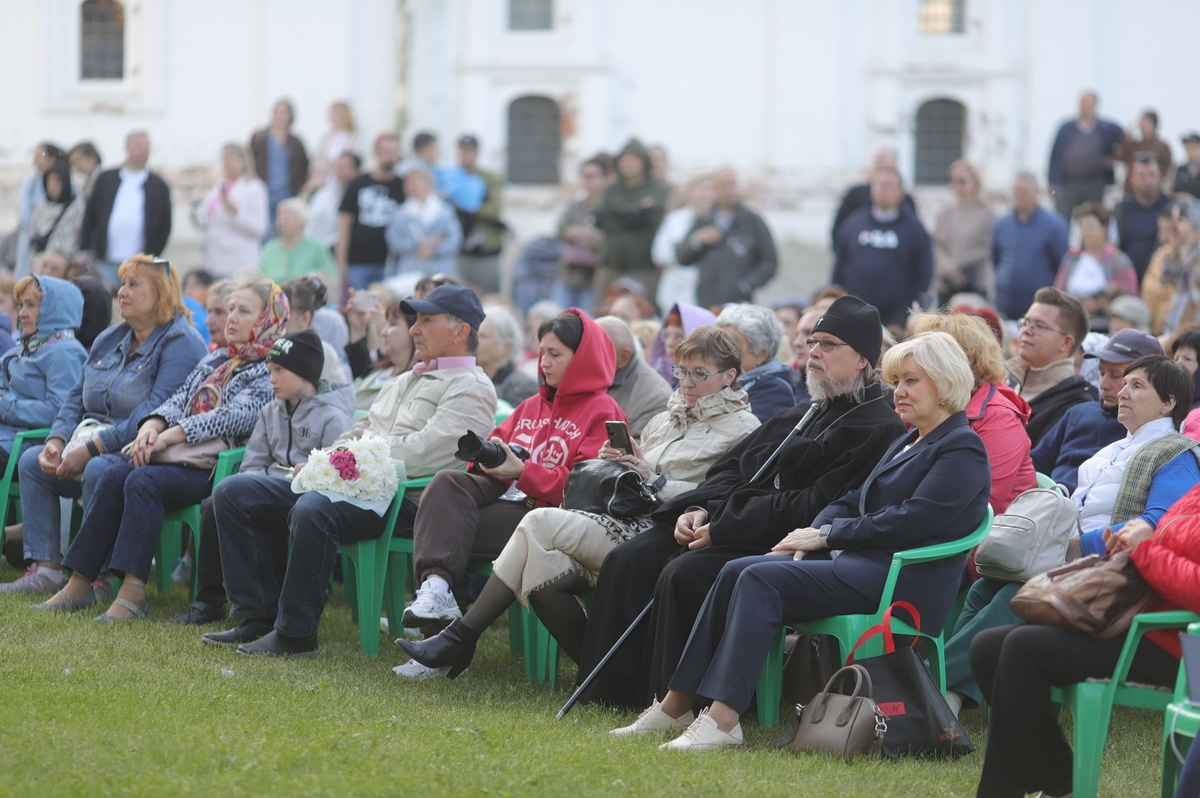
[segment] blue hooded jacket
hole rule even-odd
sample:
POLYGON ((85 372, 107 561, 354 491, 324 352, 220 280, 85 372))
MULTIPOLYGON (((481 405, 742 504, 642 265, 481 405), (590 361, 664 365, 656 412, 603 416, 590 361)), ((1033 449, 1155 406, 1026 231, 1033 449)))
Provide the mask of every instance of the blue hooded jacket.
POLYGON ((32 335, 22 336, 0 359, 0 448, 9 453, 16 433, 24 429, 49 426, 80 376, 87 352, 73 334, 82 322, 83 295, 72 282, 48 276, 36 276, 43 294, 38 313, 37 328, 32 335), (62 336, 46 342, 58 333, 62 336))

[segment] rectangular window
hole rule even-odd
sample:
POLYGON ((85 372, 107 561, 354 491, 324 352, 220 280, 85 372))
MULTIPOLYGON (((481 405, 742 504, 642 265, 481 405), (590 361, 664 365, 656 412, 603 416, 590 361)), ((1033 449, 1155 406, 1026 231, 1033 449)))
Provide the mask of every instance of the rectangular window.
POLYGON ((965 15, 964 10, 965 0, 920 0, 919 17, 919 33, 927 35, 961 34, 965 32, 965 15))
POLYGON ((125 41, 125 13, 122 4, 113 0, 85 0, 80 9, 81 18, 80 57, 80 80, 120 80, 124 79, 125 41))
POLYGON ((516 31, 549 31, 553 29, 553 0, 509 0, 509 30, 516 31))

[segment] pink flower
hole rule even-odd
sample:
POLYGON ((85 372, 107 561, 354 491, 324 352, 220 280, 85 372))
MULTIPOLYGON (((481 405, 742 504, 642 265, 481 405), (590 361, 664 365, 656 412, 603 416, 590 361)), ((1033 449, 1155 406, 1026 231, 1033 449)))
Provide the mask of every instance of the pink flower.
POLYGON ((360 477, 360 472, 355 466, 350 466, 345 469, 338 471, 342 479, 347 482, 352 482, 358 480, 360 477))

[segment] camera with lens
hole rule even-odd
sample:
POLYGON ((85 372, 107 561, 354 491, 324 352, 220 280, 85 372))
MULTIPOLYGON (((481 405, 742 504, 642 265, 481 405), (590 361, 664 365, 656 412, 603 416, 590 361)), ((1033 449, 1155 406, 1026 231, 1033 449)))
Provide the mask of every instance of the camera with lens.
MULTIPOLYGON (((458 447, 455 458, 486 468, 496 468, 500 466, 508 459, 504 446, 494 441, 486 440, 469 430, 457 443, 458 447)), ((508 448, 521 460, 526 462, 530 457, 530 452, 522 446, 515 444, 508 444, 508 448)))

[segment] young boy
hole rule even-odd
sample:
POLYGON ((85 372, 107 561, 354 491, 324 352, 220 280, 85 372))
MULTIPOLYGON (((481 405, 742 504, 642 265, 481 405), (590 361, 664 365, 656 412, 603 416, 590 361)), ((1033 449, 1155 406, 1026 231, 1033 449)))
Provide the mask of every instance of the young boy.
MULTIPOLYGON (((254 474, 290 479, 295 466, 305 462, 313 449, 327 447, 352 425, 355 402, 350 386, 339 386, 333 390, 320 382, 324 356, 321 340, 312 330, 305 330, 277 340, 266 358, 271 384, 276 400, 264 405, 246 447, 239 475, 254 474)), ((202 522, 197 599, 186 612, 171 620, 176 623, 200 625, 218 621, 226 618, 223 580, 217 530, 210 496, 202 504, 202 522)))

